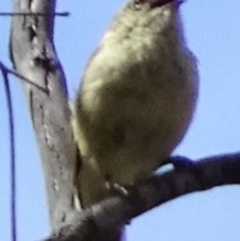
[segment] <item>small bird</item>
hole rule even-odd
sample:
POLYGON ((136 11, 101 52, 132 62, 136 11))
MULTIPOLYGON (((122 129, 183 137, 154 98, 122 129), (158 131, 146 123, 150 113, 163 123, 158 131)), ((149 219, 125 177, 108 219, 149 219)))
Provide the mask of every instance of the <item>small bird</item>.
POLYGON ((84 208, 88 207, 106 198, 111 192, 108 185, 123 187, 127 184, 132 184, 149 176, 162 165, 182 139, 192 119, 195 108, 198 92, 198 74, 195 57, 189 50, 185 41, 179 10, 181 1, 175 0, 130 0, 122 10, 117 14, 109 28, 104 35, 98 48, 93 55, 85 70, 78 93, 74 102, 72 123, 74 135, 82 156, 82 162, 81 169, 78 175, 78 188, 81 198, 81 203, 84 208))

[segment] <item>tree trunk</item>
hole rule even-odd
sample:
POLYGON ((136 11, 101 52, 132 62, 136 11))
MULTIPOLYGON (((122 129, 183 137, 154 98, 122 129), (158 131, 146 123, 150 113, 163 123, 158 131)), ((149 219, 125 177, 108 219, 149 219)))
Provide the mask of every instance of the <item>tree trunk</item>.
POLYGON ((23 13, 19 16, 13 16, 12 20, 10 42, 10 52, 12 61, 16 71, 27 79, 35 83, 39 88, 21 79, 25 92, 27 101, 39 148, 45 179, 48 201, 50 222, 53 230, 57 229, 69 220, 72 214, 76 209, 74 203, 74 180, 76 165, 76 147, 74 143, 70 122, 70 112, 68 104, 68 96, 65 77, 54 46, 53 39, 54 24, 55 16, 54 16, 56 0, 13 0, 13 12, 23 13))

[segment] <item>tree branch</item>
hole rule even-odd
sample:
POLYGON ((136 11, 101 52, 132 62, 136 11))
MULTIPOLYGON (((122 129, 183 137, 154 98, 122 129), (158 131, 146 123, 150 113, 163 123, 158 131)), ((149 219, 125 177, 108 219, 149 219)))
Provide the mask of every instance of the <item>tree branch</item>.
MULTIPOLYGON (((23 16, 23 15, 26 16, 34 16, 32 15, 37 16, 35 15, 41 16, 45 16, 49 14, 38 12, 40 13, 34 12, 35 13, 31 12, 30 13, 26 12, 0 12, 0 16, 6 17, 23 16)), ((68 12, 55 12, 52 14, 50 15, 61 17, 67 17, 71 14, 68 12)))
POLYGON ((72 222, 61 229, 58 233, 55 233, 50 237, 44 240, 47 241, 85 241, 89 240, 94 241, 107 241, 112 240, 111 237, 112 230, 116 229, 124 224, 128 223, 132 219, 157 206, 183 195, 198 191, 203 191, 216 186, 231 184, 240 184, 240 153, 218 156, 206 158, 198 161, 189 168, 175 169, 164 174, 152 177, 148 179, 138 183, 134 186, 128 188, 129 195, 125 197, 116 196, 104 201, 99 204, 95 205, 90 209, 83 212, 78 216, 73 217, 72 222))
POLYGON ((76 148, 73 139, 70 123, 70 113, 68 103, 68 97, 65 77, 53 43, 53 32, 55 12, 55 0, 13 0, 13 13, 29 13, 25 14, 15 15, 12 19, 10 42, 10 53, 13 64, 19 76, 22 76, 22 83, 24 87, 27 101, 40 152, 45 179, 49 208, 49 213, 51 224, 54 229, 58 229, 67 219, 71 212, 76 210, 73 203, 74 195, 74 177, 76 166, 76 148), (33 81, 36 85, 27 83, 24 79, 33 81), (45 92, 35 86, 41 87, 45 92), (40 15, 38 13, 45 13, 40 15))

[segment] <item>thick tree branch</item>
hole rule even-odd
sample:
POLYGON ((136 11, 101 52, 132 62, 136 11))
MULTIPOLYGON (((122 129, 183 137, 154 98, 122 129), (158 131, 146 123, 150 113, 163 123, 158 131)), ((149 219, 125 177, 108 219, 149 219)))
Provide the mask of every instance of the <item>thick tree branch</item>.
POLYGON ((240 184, 240 153, 233 154, 211 157, 200 160, 190 168, 186 168, 170 171, 162 175, 154 176, 137 184, 133 187, 128 188, 130 194, 126 197, 113 197, 97 205, 93 206, 91 210, 87 210, 79 215, 74 217, 71 223, 63 228, 57 233, 54 234, 49 238, 44 241, 104 241, 112 240, 111 237, 112 230, 116 229, 126 223, 130 220, 157 206, 180 196, 193 192, 206 190, 216 186, 231 184, 240 184))
POLYGON ((12 20, 10 44, 10 52, 12 61, 15 68, 19 75, 26 79, 33 81, 36 85, 30 84, 23 80, 22 81, 25 91, 29 108, 39 147, 45 178, 49 207, 50 218, 52 226, 55 229, 67 220, 68 216, 74 209, 73 201, 74 191, 74 173, 76 166, 76 148, 72 136, 70 124, 70 113, 68 105, 68 100, 65 77, 57 56, 53 42, 53 31, 55 11, 55 0, 13 0, 13 13, 30 13, 27 15, 16 15, 12 16, 12 20), (41 87, 45 92, 35 86, 41 87))

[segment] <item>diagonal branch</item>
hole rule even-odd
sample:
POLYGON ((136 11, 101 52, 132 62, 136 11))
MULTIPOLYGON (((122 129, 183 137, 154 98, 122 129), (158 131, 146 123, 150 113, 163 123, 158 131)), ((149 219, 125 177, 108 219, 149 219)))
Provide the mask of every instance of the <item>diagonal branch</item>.
POLYGON ((154 176, 129 188, 129 195, 126 197, 113 197, 100 203, 100 204, 93 206, 91 210, 87 210, 80 215, 73 218, 72 222, 44 241, 84 241, 88 240, 97 241, 107 241, 111 240, 111 234, 114 229, 128 222, 132 219, 155 207, 180 196, 193 192, 206 190, 216 186, 231 184, 240 184, 240 153, 226 155, 209 157, 198 161, 192 167, 179 170, 172 170, 162 175, 154 176))

